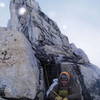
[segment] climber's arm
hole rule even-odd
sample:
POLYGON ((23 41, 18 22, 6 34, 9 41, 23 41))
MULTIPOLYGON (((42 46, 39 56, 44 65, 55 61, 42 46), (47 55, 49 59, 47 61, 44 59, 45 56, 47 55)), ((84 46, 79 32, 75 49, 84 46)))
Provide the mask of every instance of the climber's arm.
POLYGON ((67 97, 68 99, 69 100, 75 100, 73 99, 81 100, 81 94, 79 93, 74 93, 72 94, 67 97))
POLYGON ((54 85, 52 84, 48 90, 47 93, 47 98, 55 100, 55 98, 56 98, 58 94, 57 93, 58 84, 54 85))

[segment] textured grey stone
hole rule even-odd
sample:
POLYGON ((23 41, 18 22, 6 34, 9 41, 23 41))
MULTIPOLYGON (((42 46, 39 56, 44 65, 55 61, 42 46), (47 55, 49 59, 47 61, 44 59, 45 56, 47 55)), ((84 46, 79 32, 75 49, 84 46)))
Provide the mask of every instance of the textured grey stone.
POLYGON ((0 91, 1 89, 4 93, 6 97, 18 98, 25 97, 29 98, 34 99, 39 88, 39 69, 38 65, 37 60, 34 55, 35 54, 31 47, 31 45, 28 41, 23 34, 15 31, 11 31, 3 28, 0 28, 0 91))

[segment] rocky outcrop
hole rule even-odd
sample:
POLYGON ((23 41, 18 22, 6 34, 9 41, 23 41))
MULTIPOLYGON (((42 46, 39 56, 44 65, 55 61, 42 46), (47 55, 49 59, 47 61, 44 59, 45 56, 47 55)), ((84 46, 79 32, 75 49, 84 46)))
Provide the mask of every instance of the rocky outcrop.
MULTIPOLYGON (((41 85, 42 85, 39 79, 40 78, 39 73, 39 65, 37 60, 35 56, 35 52, 32 49, 30 44, 23 34, 16 31, 12 31, 5 28, 0 28, 0 92, 1 96, 5 96, 7 98, 24 98, 22 97, 34 99, 38 90, 39 90, 41 85)), ((43 78, 42 75, 41 77, 43 78)))
POLYGON ((10 5, 11 17, 10 21, 9 22, 9 26, 12 30, 13 29, 23 32, 27 38, 31 41, 32 44, 42 44, 59 45, 63 45, 68 46, 69 43, 67 37, 64 37, 61 33, 55 22, 54 22, 45 15, 40 9, 40 8, 37 3, 33 0, 12 0, 10 5), (26 9, 26 13, 22 15, 19 14, 19 9, 20 11, 21 7, 24 7, 26 9))
POLYGON ((87 56, 83 51, 82 49, 78 48, 73 44, 70 44, 67 37, 62 34, 61 33, 56 23, 46 16, 41 10, 38 4, 35 0, 11 0, 10 7, 11 17, 8 24, 8 29, 1 29, 0 46, 0 53, 1 51, 0 58, 0 84, 1 88, 3 91, 3 95, 5 95, 5 97, 15 98, 19 98, 19 99, 24 97, 28 99, 41 100, 43 99, 41 97, 45 95, 44 91, 48 89, 49 85, 52 83, 52 79, 58 77, 60 72, 62 71, 66 71, 71 72, 72 75, 74 80, 73 84, 78 84, 80 89, 81 95, 81 100, 99 100, 100 96, 99 92, 100 90, 100 71, 97 67, 90 63, 90 62, 87 56), (24 9, 24 13, 19 13, 21 9, 22 8, 24 9), (43 94, 41 96, 41 90, 43 94))

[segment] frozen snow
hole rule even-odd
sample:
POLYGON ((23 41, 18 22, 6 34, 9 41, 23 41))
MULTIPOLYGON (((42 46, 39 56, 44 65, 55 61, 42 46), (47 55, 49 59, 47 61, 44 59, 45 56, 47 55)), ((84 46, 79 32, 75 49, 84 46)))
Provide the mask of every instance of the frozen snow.
POLYGON ((22 7, 19 9, 19 15, 25 15, 26 11, 26 8, 22 7))

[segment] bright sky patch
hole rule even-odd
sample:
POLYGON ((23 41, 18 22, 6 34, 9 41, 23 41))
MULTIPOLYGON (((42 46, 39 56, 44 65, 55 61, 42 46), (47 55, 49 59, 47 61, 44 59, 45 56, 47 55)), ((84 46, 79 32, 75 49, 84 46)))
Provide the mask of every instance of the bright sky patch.
POLYGON ((56 12, 52 11, 50 11, 49 13, 48 11, 48 16, 50 16, 52 18, 56 18, 56 12))
POLYGON ((5 3, 1 2, 0 3, 0 8, 4 8, 5 7, 5 3))
POLYGON ((63 30, 66 30, 67 28, 66 24, 65 26, 64 24, 62 27, 63 30))

